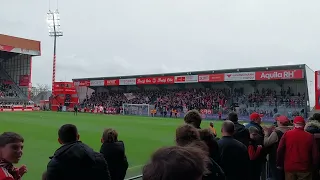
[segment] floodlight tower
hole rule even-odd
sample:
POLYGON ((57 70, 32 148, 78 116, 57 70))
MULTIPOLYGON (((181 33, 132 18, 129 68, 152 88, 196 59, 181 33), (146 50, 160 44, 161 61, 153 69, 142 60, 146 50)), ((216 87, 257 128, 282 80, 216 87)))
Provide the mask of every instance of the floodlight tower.
POLYGON ((47 20, 49 31, 49 36, 54 38, 53 63, 52 81, 52 92, 53 94, 53 90, 56 76, 55 71, 56 73, 56 47, 57 37, 59 37, 63 36, 63 33, 61 29, 60 22, 60 15, 58 11, 59 10, 57 10, 53 12, 50 9, 49 12, 47 14, 47 20))

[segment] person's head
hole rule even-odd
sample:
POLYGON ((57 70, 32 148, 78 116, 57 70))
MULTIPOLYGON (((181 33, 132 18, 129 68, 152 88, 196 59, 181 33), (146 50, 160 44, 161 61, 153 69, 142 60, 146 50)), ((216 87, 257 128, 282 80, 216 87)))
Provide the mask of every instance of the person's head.
POLYGON ((224 136, 233 136, 233 135, 235 131, 235 126, 233 122, 229 120, 225 120, 222 125, 221 132, 223 137, 224 136))
POLYGON ((201 123, 202 119, 201 115, 200 114, 197 110, 191 110, 187 112, 184 118, 185 123, 193 125, 196 128, 200 128, 201 123))
POLYGON ((238 122, 238 117, 237 113, 233 112, 232 112, 228 114, 228 120, 232 121, 233 122, 238 122))
POLYGON ((65 144, 77 141, 79 140, 80 136, 78 133, 77 127, 75 125, 71 124, 66 124, 62 126, 61 126, 58 132, 58 140, 60 144, 65 144))
POLYGON ((305 125, 305 121, 303 117, 301 116, 296 116, 293 121, 294 127, 295 128, 303 129, 305 125))
POLYGON ((210 127, 214 127, 214 123, 212 122, 210 122, 210 127))
POLYGON ((46 180, 47 178, 47 171, 46 171, 44 172, 43 172, 42 176, 42 180, 46 180))
POLYGON ((253 122, 258 123, 256 124, 261 124, 261 118, 263 115, 256 113, 252 113, 250 116, 250 120, 253 122))
POLYGON ((250 135, 250 139, 255 140, 255 141, 259 139, 260 138, 261 138, 259 134, 259 130, 257 128, 253 126, 251 126, 250 128, 249 126, 249 130, 248 128, 250 135))
POLYGON ((290 121, 287 116, 281 115, 283 116, 279 116, 277 119, 276 118, 278 127, 283 126, 289 126, 290 125, 290 121))
POLYGON ((103 143, 113 143, 118 141, 118 135, 117 131, 111 128, 108 128, 104 130, 101 141, 103 143))
POLYGON ((212 152, 216 147, 215 148, 216 142, 215 137, 211 130, 207 128, 208 129, 200 129, 199 132, 201 141, 202 141, 208 146, 209 150, 209 152, 212 152))
POLYGON ((189 180, 201 180, 204 175, 208 172, 207 165, 209 161, 208 157, 200 148, 189 146, 184 147, 178 146, 174 146, 170 147, 164 147, 157 150, 151 157, 150 162, 145 165, 142 173, 143 175, 142 180, 174 180, 178 179, 189 180))
POLYGON ((176 144, 180 146, 184 146, 189 144, 193 142, 193 141, 200 140, 200 135, 197 129, 193 126, 189 124, 185 124, 180 126, 176 129, 176 144))
POLYGON ((22 136, 16 133, 12 132, 5 132, 0 135, 0 158, 4 159, 9 162, 12 163, 18 163, 22 156, 23 155, 24 139, 22 136))
POLYGON ((320 113, 314 113, 312 117, 313 117, 313 120, 316 120, 320 122, 320 113))

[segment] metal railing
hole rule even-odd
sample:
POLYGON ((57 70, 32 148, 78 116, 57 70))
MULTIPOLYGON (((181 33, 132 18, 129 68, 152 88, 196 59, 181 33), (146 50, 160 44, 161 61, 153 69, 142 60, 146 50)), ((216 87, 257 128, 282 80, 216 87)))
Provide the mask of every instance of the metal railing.
POLYGON ((124 180, 134 180, 142 178, 142 175, 138 175, 138 176, 131 177, 124 180))

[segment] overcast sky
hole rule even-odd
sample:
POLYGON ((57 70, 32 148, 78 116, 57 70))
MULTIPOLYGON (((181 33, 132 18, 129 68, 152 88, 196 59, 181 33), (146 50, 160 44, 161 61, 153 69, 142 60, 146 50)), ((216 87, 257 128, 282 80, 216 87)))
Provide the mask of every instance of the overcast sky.
MULTIPOLYGON (((320 0, 314 0, 164 0, 60 0, 58 5, 61 16, 61 24, 65 35, 58 39, 57 60, 57 80, 69 81, 73 78, 171 72, 228 68, 305 63, 310 66, 313 70, 320 69, 320 0)), ((0 0, 0 33, 39 40, 42 42, 42 56, 34 58, 33 65, 33 84, 38 83, 51 84, 53 39, 49 37, 45 19, 49 6, 49 0, 0 0)), ((51 9, 56 9, 56 1, 51 0, 51 9)))

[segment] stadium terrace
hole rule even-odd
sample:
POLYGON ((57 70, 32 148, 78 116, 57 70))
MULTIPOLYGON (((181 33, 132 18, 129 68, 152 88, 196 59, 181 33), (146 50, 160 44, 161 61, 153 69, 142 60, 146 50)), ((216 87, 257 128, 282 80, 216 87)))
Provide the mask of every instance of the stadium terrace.
MULTIPOLYGON (((296 64, 298 65, 275 66, 231 69, 173 73, 108 77, 87 78, 73 79, 80 102, 91 102, 90 105, 97 103, 107 103, 108 106, 119 106, 119 103, 126 104, 151 104, 151 109, 156 108, 158 113, 163 116, 162 110, 157 109, 164 106, 169 115, 172 108, 178 108, 178 116, 182 117, 187 109, 193 108, 197 108, 202 114, 204 118, 210 119, 225 118, 228 113, 233 110, 237 111, 242 119, 247 120, 248 116, 251 112, 259 112, 265 115, 264 119, 268 120, 272 120, 275 113, 281 113, 290 116, 296 113, 302 113, 305 117, 315 104, 315 85, 314 80, 315 76, 315 72, 305 64, 296 64), (121 102, 116 102, 107 98, 108 94, 121 99, 121 102), (186 98, 193 99, 190 103, 186 98), (141 93, 146 91, 148 95, 141 93)), ((146 116, 151 114, 145 111, 146 116)))

